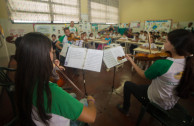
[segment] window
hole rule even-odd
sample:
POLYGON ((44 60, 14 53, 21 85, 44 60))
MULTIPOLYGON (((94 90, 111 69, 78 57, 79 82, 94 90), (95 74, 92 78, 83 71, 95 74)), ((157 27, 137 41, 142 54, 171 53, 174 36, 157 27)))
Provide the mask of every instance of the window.
POLYGON ((79 22, 80 18, 80 0, 8 0, 7 3, 10 14, 10 17, 13 22, 26 23, 70 23, 70 21, 74 21, 75 23, 79 22))
POLYGON ((119 22, 119 1, 117 0, 89 0, 89 11, 90 15, 89 13, 90 21, 92 23, 99 23, 114 24, 118 24, 119 22))

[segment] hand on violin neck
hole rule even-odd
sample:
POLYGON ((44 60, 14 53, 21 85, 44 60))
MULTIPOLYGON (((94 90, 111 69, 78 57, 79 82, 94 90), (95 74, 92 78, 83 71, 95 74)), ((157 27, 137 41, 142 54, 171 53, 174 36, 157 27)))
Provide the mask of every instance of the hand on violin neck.
POLYGON ((54 64, 58 66, 60 65, 60 62, 57 58, 55 61, 54 59, 54 64))

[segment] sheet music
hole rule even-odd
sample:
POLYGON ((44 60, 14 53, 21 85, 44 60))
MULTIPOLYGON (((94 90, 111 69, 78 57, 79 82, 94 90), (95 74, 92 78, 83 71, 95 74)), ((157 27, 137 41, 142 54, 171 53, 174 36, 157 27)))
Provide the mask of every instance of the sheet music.
POLYGON ((88 49, 86 58, 85 62, 84 67, 83 69, 88 70, 99 72, 101 71, 102 59, 103 55, 103 51, 101 50, 88 49))
POLYGON ((111 49, 107 49, 105 50, 104 51, 104 55, 103 60, 107 68, 110 68, 116 66, 118 63, 114 57, 111 51, 111 49))
POLYGON ((111 51, 114 57, 117 61, 119 64, 124 62, 128 60, 125 58, 121 60, 117 60, 117 57, 121 56, 119 57, 124 56, 125 56, 125 54, 122 47, 121 46, 117 46, 117 47, 111 49, 111 51))
POLYGON ((68 51, 65 63, 65 66, 70 67, 81 69, 83 68, 84 63, 87 50, 86 48, 80 48, 70 47, 68 51))
POLYGON ((116 47, 104 50, 104 55, 103 59, 107 68, 111 68, 122 63, 126 62, 128 60, 125 58, 121 60, 117 60, 117 57, 120 56, 125 56, 125 54, 122 47, 120 46, 118 46, 116 47))
POLYGON ((67 52, 68 48, 69 46, 70 48, 70 44, 66 43, 63 45, 62 51, 61 49, 60 55, 63 55, 61 56, 66 57, 67 52))

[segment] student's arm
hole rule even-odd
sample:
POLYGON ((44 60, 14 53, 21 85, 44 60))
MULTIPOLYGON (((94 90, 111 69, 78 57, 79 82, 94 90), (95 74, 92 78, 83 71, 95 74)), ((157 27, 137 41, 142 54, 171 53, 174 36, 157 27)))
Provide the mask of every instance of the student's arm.
POLYGON ((88 104, 88 107, 85 107, 85 105, 81 114, 78 119, 80 121, 89 123, 93 123, 95 121, 96 115, 96 108, 94 103, 95 101, 93 97, 92 96, 88 96, 87 100, 88 104))
POLYGON ((130 62, 136 71, 142 78, 147 79, 144 73, 145 71, 138 67, 128 53, 127 55, 126 53, 126 57, 129 62, 130 60, 130 62))
POLYGON ((58 49, 62 49, 61 45, 60 47, 61 42, 59 41, 58 40, 56 44, 55 44, 58 49))

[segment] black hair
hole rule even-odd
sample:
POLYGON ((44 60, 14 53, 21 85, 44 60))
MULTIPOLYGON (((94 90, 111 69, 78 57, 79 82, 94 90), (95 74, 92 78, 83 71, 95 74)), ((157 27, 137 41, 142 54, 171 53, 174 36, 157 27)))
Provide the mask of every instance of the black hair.
POLYGON ((53 33, 51 37, 56 37, 55 33, 54 35, 53 33))
POLYGON ((70 30, 68 29, 70 28, 66 27, 63 29, 65 33, 66 30, 70 30))
POLYGON ((20 43, 22 39, 22 37, 17 37, 15 41, 16 50, 18 48, 20 43))
POLYGON ((34 91, 37 90, 36 105, 36 107, 38 111, 38 115, 42 122, 46 125, 48 125, 48 120, 52 117, 46 114, 47 109, 50 113, 51 109, 51 104, 52 100, 51 93, 49 86, 49 78, 52 74, 53 64, 50 57, 50 52, 52 47, 52 43, 50 39, 46 36, 41 33, 32 32, 27 34, 23 37, 21 42, 17 50, 16 51, 16 56, 17 66, 15 82, 16 86, 16 98, 19 115, 19 119, 20 125, 23 125, 34 126, 35 124, 32 119, 33 113, 32 115, 33 102, 32 104, 33 99, 34 91), (44 103, 45 99, 44 95, 44 91, 46 93, 47 103, 44 103), (47 104, 48 108, 46 109, 44 108, 44 104, 47 104))
POLYGON ((190 93, 193 89, 194 81, 194 57, 192 56, 190 56, 194 54, 194 36, 189 31, 182 29, 178 29, 173 31, 168 34, 168 39, 170 42, 174 47, 177 54, 181 56, 185 56, 186 58, 186 62, 183 74, 182 75, 180 82, 177 88, 176 87, 177 94, 179 97, 184 98, 188 98, 190 94, 190 93))

